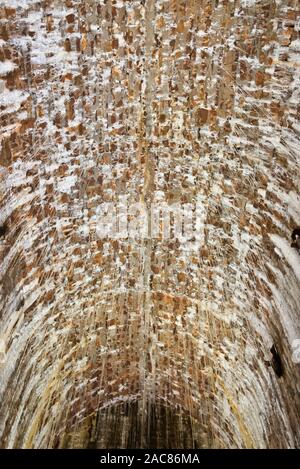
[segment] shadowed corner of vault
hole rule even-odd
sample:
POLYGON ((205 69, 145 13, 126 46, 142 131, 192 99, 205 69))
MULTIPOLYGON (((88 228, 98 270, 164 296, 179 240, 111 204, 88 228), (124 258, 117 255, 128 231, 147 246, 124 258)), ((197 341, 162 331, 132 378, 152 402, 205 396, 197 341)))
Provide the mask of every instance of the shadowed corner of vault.
POLYGON ((74 430, 55 441, 55 448, 85 448, 90 449, 113 448, 146 448, 175 449, 208 448, 212 446, 211 437, 200 422, 195 419, 187 412, 158 401, 145 404, 141 401, 124 402, 99 409, 95 414, 87 418, 74 430))

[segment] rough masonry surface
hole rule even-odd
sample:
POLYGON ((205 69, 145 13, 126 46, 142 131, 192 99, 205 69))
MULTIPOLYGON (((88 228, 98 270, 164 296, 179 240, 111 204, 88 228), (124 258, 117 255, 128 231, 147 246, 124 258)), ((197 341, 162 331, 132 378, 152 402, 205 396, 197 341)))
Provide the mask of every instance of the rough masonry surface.
POLYGON ((297 447, 300 443, 300 352, 300 254, 291 245, 291 233, 300 223, 300 38, 300 14, 297 0, 0 0, 0 446, 7 448, 104 447, 149 447, 274 448, 297 447), (152 205, 177 204, 193 207, 197 200, 203 208, 201 243, 190 245, 171 236, 101 236, 100 207, 121 201, 129 207, 139 204, 149 217, 152 205), (278 376, 271 351, 273 345, 282 362, 283 374, 278 376))

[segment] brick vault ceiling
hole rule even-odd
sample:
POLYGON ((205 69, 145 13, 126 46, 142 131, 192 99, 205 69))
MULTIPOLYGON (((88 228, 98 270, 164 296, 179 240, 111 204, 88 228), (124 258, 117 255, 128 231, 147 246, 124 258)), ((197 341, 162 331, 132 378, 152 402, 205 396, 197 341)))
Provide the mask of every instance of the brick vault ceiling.
POLYGON ((1 266, 0 329, 0 439, 2 447, 170 446, 181 447, 294 447, 299 445, 299 307, 300 257, 290 243, 291 232, 300 222, 299 169, 300 18, 297 1, 291 0, 144 0, 40 0, 1 0, 0 5, 0 251, 1 266), (201 206, 200 238, 192 245, 173 236, 101 236, 101 206, 112 210, 120 201, 130 207, 139 202, 149 220, 153 205, 201 206))

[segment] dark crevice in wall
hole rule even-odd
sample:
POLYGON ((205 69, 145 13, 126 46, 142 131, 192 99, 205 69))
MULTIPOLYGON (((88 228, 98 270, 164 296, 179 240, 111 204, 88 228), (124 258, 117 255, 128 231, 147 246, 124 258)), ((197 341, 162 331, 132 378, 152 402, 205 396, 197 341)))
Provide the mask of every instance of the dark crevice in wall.
POLYGON ((294 229, 291 236, 292 240, 291 247, 298 249, 300 253, 300 227, 298 227, 294 229))
POLYGON ((0 226, 0 238, 5 237, 8 232, 8 227, 6 223, 5 223, 1 225, 0 226))
POLYGON ((274 370, 277 376, 278 377, 282 377, 284 373, 284 370, 282 360, 280 355, 275 345, 273 344, 270 350, 272 354, 272 359, 271 363, 274 370))

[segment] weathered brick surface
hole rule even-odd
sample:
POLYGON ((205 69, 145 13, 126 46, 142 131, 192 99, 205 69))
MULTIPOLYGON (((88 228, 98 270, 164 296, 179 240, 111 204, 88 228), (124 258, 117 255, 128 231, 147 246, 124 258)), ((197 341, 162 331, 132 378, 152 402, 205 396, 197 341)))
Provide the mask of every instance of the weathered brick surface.
MULTIPOLYGON (((2 447, 43 447, 87 445, 87 425, 96 431, 95 415, 109 409, 103 421, 110 422, 113 414, 120 417, 120 429, 128 424, 118 410, 126 402, 145 413, 157 407, 157 415, 166 418, 162 405, 191 416, 197 427, 196 443, 216 447, 294 447, 299 445, 299 366, 292 357, 294 340, 300 339, 299 308, 300 257, 290 246, 291 229, 300 224, 299 152, 300 16, 294 0, 165 0, 80 0, 1 0, 0 5, 0 221, 1 294, 0 301, 0 430, 2 447), (174 239, 100 239, 97 233, 97 208, 105 202, 116 202, 119 197, 130 205, 140 201, 148 212, 151 203, 192 203, 200 199, 206 212, 203 246, 193 252, 174 239), (284 377, 278 378, 269 364, 271 344, 276 343, 284 364, 284 377)), ((102 435, 93 439, 104 445, 102 435)))

